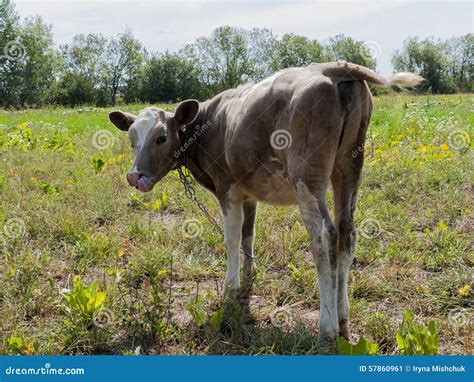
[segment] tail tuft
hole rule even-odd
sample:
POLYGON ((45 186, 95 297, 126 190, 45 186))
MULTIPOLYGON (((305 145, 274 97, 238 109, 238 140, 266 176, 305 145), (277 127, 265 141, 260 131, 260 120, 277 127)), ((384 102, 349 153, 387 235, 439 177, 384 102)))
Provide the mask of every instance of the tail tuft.
POLYGON ((404 88, 410 88, 415 87, 421 83, 424 79, 420 76, 413 73, 405 72, 396 73, 386 77, 382 76, 367 68, 356 64, 338 61, 324 64, 320 64, 323 66, 323 74, 336 79, 336 81, 346 81, 363 80, 374 84, 378 86, 384 86, 395 85, 404 88))
POLYGON ((420 76, 413 73, 407 72, 400 72, 386 77, 386 85, 394 85, 398 86, 402 88, 410 88, 415 87, 421 83, 425 79, 420 76))

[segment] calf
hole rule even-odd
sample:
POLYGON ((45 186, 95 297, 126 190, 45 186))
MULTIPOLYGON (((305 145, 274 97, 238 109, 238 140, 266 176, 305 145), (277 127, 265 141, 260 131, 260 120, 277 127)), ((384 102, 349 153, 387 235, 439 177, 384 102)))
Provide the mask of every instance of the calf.
POLYGON ((179 104, 174 114, 154 107, 146 108, 136 116, 119 111, 110 112, 109 118, 120 130, 128 132, 136 157, 132 168, 127 175, 129 184, 144 192, 148 191, 170 171, 185 165, 197 181, 216 196, 222 209, 228 262, 225 283, 226 291, 238 289, 241 284, 239 275, 240 249, 244 250, 243 282, 251 280, 254 266, 252 255, 255 216, 258 202, 280 205, 297 204, 311 241, 311 249, 317 268, 320 296, 319 340, 334 340, 337 334, 349 338, 348 305, 348 272, 353 259, 356 236, 353 217, 363 164, 363 147, 372 109, 372 96, 365 81, 384 86, 393 84, 404 87, 414 87, 423 79, 411 73, 400 73, 384 78, 366 68, 350 63, 338 63, 311 64, 307 67, 285 69, 260 82, 224 91, 208 101, 187 100, 179 104), (326 189, 331 182, 334 195, 334 222, 330 216, 326 202, 326 189), (355 150, 361 151, 359 155, 351 155, 355 150))

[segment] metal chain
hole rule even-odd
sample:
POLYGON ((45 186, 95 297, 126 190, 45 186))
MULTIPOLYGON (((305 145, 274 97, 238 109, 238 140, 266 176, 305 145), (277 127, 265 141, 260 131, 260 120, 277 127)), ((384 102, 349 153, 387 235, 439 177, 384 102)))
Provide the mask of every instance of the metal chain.
POLYGON ((217 222, 209 213, 203 203, 198 200, 196 196, 196 192, 193 183, 193 179, 188 169, 186 167, 184 172, 180 166, 177 169, 181 183, 182 183, 185 189, 185 194, 187 198, 193 201, 207 218, 222 235, 224 234, 223 230, 217 222))
MULTIPOLYGON (((196 195, 196 191, 193 185, 193 178, 187 168, 183 166, 185 171, 183 171, 182 167, 178 167, 177 170, 180 180, 184 187, 186 197, 194 202, 198 207, 201 211, 219 232, 224 236, 224 232, 221 227, 216 220, 210 214, 203 203, 197 199, 196 195)), ((242 253, 247 257, 251 259, 256 263, 263 266, 269 270, 272 270, 280 273, 284 273, 284 271, 271 265, 269 265, 253 256, 249 254, 242 250, 242 253)))

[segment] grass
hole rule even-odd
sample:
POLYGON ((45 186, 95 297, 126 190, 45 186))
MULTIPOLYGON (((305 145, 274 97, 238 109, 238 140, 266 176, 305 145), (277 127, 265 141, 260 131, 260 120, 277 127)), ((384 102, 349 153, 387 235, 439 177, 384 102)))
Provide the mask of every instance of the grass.
MULTIPOLYGON (((222 301, 222 284, 225 271, 225 254, 221 238, 193 203, 186 198, 176 173, 169 174, 150 194, 141 194, 126 185, 124 176, 133 158, 127 138, 107 121, 108 109, 87 108, 73 109, 48 109, 15 112, 0 111, 0 218, 1 228, 0 296, 0 353, 45 354, 322 354, 315 341, 319 302, 314 264, 308 249, 308 239, 296 208, 280 208, 261 205, 257 218, 256 257, 280 270, 259 268, 249 305, 251 311, 243 311, 241 305, 222 301), (71 307, 68 297, 77 293, 81 302, 71 307), (193 224, 197 235, 189 235, 189 224, 193 224)), ((360 335, 377 343, 382 354, 398 353, 395 337, 407 308, 414 312, 416 321, 434 320, 438 328, 440 354, 472 354, 472 294, 473 286, 472 225, 472 139, 474 120, 472 95, 432 96, 393 95, 377 97, 365 148, 366 162, 356 217, 358 242, 350 279, 351 325, 355 343, 360 335)), ((198 187, 198 196, 219 220, 219 208, 213 197, 198 187)), ((129 105, 123 108, 136 113, 144 105, 129 105)), ((174 105, 160 105, 170 111, 174 105)))

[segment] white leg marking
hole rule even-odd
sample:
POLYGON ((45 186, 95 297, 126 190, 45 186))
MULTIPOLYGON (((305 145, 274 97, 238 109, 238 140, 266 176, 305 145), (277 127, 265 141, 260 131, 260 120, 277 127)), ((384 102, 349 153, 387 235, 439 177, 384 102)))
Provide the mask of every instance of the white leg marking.
POLYGON ((240 268, 240 249, 242 232, 243 216, 243 208, 241 203, 230 202, 229 207, 224 215, 224 239, 227 251, 227 262, 228 260, 225 282, 225 290, 235 290, 240 288, 240 278, 239 274, 240 268))
POLYGON ((322 215, 319 207, 317 198, 313 196, 306 185, 301 182, 297 184, 297 194, 300 206, 301 215, 311 239, 313 256, 314 256, 317 268, 320 297, 320 312, 319 331, 318 338, 322 340, 335 338, 339 330, 336 300, 337 293, 336 288, 336 272, 335 263, 331 264, 330 256, 335 256, 334 250, 331 246, 331 240, 328 228, 332 223, 326 222, 322 215))

